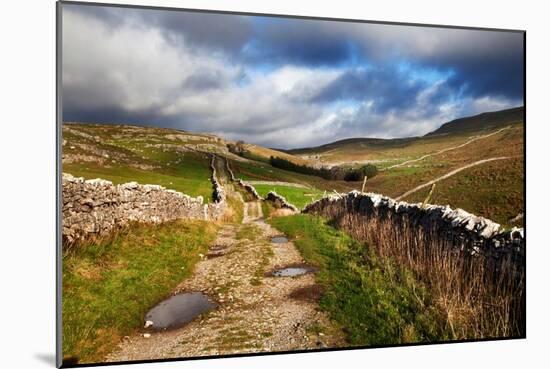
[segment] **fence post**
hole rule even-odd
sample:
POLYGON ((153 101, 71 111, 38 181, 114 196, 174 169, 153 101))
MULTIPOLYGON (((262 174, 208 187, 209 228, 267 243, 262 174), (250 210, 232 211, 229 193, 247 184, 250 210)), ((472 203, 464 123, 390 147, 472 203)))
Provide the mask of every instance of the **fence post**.
POLYGON ((429 192, 427 196, 424 200, 422 206, 422 208, 425 208, 432 195, 436 185, 437 184, 433 183, 429 192))
POLYGON ((365 175, 363 180, 362 189, 361 187, 361 192, 364 193, 365 185, 366 187, 367 176, 365 175))

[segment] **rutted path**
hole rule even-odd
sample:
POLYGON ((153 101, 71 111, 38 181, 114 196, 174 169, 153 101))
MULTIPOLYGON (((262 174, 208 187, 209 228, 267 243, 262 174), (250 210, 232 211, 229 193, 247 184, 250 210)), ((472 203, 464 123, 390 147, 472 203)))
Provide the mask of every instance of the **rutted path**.
POLYGON ((449 172, 444 175, 418 186, 406 192, 400 196, 394 200, 400 200, 418 191, 423 188, 427 187, 439 181, 443 180, 452 176, 463 170, 482 164, 493 161, 500 160, 510 159, 512 157, 493 157, 495 158, 490 158, 477 161, 458 168, 453 170, 454 171, 449 172))
MULTIPOLYGON (((270 351, 282 351, 340 346, 344 344, 343 334, 333 326, 324 312, 319 311, 317 302, 311 299, 295 298, 288 295, 315 285, 315 274, 306 274, 296 277, 271 277, 266 273, 277 268, 305 263, 292 242, 277 244, 271 242, 271 237, 281 234, 263 220, 261 202, 245 202, 243 224, 224 223, 208 255, 196 265, 193 275, 179 285, 174 294, 182 292, 202 292, 219 306, 215 309, 200 316, 181 328, 169 331, 151 332, 149 339, 140 334, 126 338, 113 353, 107 357, 107 361, 123 361, 270 351)), ((232 185, 226 185, 229 191, 232 185)))
MULTIPOLYGON (((428 157, 438 155, 448 151, 454 150, 465 146, 480 139, 484 139, 497 134, 507 129, 512 128, 509 126, 504 128, 503 128, 489 134, 480 136, 473 137, 473 138, 459 145, 452 147, 446 148, 431 154, 427 154, 421 157, 390 166, 383 170, 388 170, 394 168, 406 165, 412 163, 420 161, 428 157)), ((404 196, 406 195, 402 195, 402 197, 404 196)))

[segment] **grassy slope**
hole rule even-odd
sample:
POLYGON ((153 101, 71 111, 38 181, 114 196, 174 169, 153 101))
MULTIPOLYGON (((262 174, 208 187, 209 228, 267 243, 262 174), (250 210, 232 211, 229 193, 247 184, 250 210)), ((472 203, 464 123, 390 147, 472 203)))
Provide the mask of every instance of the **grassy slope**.
POLYGON ((344 181, 329 181, 315 176, 311 176, 275 168, 266 163, 255 161, 231 161, 231 166, 236 176, 244 180, 256 180, 279 181, 289 182, 302 184, 312 188, 329 191, 336 190, 342 192, 347 192, 354 188, 357 189, 356 184, 352 184, 344 181))
POLYGON ((269 191, 274 191, 286 198, 287 201, 294 205, 299 209, 301 209, 307 204, 314 201, 319 199, 323 196, 323 192, 316 189, 306 188, 300 188, 288 186, 276 185, 265 185, 256 185, 254 186, 258 192, 262 197, 266 196, 269 191))
MULTIPOLYGON (((504 224, 512 217, 523 211, 523 130, 523 124, 513 124, 511 128, 494 135, 472 143, 461 148, 430 157, 418 162, 380 172, 376 177, 368 180, 366 190, 396 197, 415 187, 445 174, 457 168, 484 158, 508 156, 513 159, 484 164, 464 171, 438 184, 435 193, 430 202, 462 208, 475 214, 480 215, 504 224)), ((303 175, 277 169, 263 163, 249 162, 240 162, 233 165, 237 176, 246 179, 275 180, 302 183, 314 188, 331 191, 335 189, 342 192, 361 188, 361 182, 336 182, 326 181, 317 177, 303 175)), ((463 143, 473 136, 479 134, 487 134, 487 132, 479 132, 475 134, 456 134, 448 136, 437 136, 422 138, 404 146, 378 149, 385 155, 410 159, 463 143)), ((424 199, 429 188, 409 196, 406 201, 418 202, 424 199)), ((364 151, 355 148, 359 153, 364 151)), ((339 153, 345 156, 345 151, 339 153)))
MULTIPOLYGON (((459 207, 475 214, 480 214, 503 225, 509 225, 509 220, 524 211, 523 204, 525 194, 523 190, 524 182, 524 167, 522 158, 516 158, 511 160, 497 161, 468 169, 455 176, 449 178, 437 183, 429 203, 446 205, 450 204, 454 207, 459 207)), ((418 202, 423 201, 429 192, 429 187, 408 196, 405 201, 418 202)))
MULTIPOLYGON (((513 124, 511 128, 458 149, 450 151, 407 165, 380 172, 377 176, 367 181, 366 190, 396 197, 413 188, 465 165, 486 158, 508 156, 513 159, 489 163, 461 172, 450 178, 437 184, 436 194, 430 202, 438 204, 448 204, 500 222, 506 221, 512 214, 516 215, 523 210, 523 151, 523 124, 513 124)), ((446 137, 438 136, 424 138, 413 145, 401 148, 397 154, 394 149, 386 153, 411 159, 465 142, 472 136, 459 134, 446 137)), ((410 196, 404 200, 416 202, 424 199, 429 189, 425 189, 410 196)), ((357 189, 361 184, 354 184, 357 189)), ((480 135, 488 132, 479 132, 480 135)))
MULTIPOLYGON (((512 158, 510 159, 488 163, 460 172, 436 185, 435 196, 429 201, 436 204, 448 204, 453 207, 460 207, 466 210, 499 222, 505 222, 512 214, 516 215, 523 210, 523 162, 524 158, 523 145, 523 125, 516 125, 510 129, 471 144, 459 149, 444 153, 407 166, 395 168, 382 173, 367 182, 367 190, 395 197, 417 186, 467 164, 486 158, 507 156, 512 158)), ((416 202, 422 201, 425 197, 429 188, 411 195, 404 200, 416 202)))
MULTIPOLYGON (((178 152, 175 146, 187 142, 180 140, 168 140, 169 135, 183 134, 181 132, 165 129, 101 125, 78 125, 70 124, 68 130, 64 131, 63 138, 67 141, 63 148, 64 156, 73 157, 80 155, 95 159, 97 161, 86 161, 81 158, 73 163, 63 163, 63 171, 86 179, 99 178, 110 180, 116 184, 134 181, 144 184, 158 184, 182 192, 191 196, 202 196, 207 203, 212 197, 212 188, 209 178, 210 174, 208 157, 204 154, 193 152, 178 152), (77 134, 82 133, 99 138, 99 142, 77 134), (147 147, 151 145, 164 145, 173 145, 169 147, 147 147)), ((192 135, 193 143, 207 143, 206 138, 199 135, 192 135)))
POLYGON ((316 281, 323 286, 326 292, 320 300, 320 307, 329 313, 333 319, 341 325, 347 334, 350 345, 375 345, 446 340, 449 336, 444 327, 444 321, 436 310, 426 289, 413 277, 412 273, 387 260, 383 260, 374 256, 367 246, 356 241, 347 235, 329 226, 320 218, 307 215, 296 215, 270 219, 271 224, 291 237, 306 261, 321 268, 316 281))
MULTIPOLYGON (((349 139, 309 149, 291 150, 289 153, 327 163, 348 164, 368 160, 373 161, 381 169, 445 149, 463 144, 475 136, 486 135, 504 127, 512 127, 492 136, 471 143, 463 147, 430 157, 421 161, 379 172, 377 176, 368 180, 366 190, 383 194, 392 197, 396 197, 411 189, 465 165, 486 158, 506 156, 512 159, 484 164, 461 172, 450 178, 438 183, 437 188, 430 202, 440 204, 449 204, 505 224, 508 220, 523 211, 524 193, 523 194, 524 127, 521 121, 522 109, 514 109, 507 111, 484 114, 474 117, 458 120, 445 125, 434 134, 421 137, 389 140, 371 139, 349 139)), ((429 188, 408 196, 405 200, 415 202, 424 200, 429 188)), ((343 184, 338 190, 357 189, 361 188, 361 182, 343 184)), ((330 189, 316 184, 317 188, 330 189)))
MULTIPOLYGON (((119 183, 133 180, 144 183, 156 183, 194 196, 201 195, 208 201, 212 192, 209 180, 208 159, 204 154, 189 152, 183 153, 171 148, 146 147, 161 144, 210 144, 218 148, 225 146, 225 141, 206 135, 184 133, 188 138, 181 140, 170 139, 169 135, 179 135, 183 132, 167 129, 96 125, 70 125, 74 129, 101 138, 101 144, 67 132, 64 136, 69 142, 63 147, 66 154, 91 154, 78 145, 73 146, 73 142, 88 144, 111 154, 104 164, 80 161, 70 164, 64 164, 64 170, 74 175, 90 178, 101 177, 119 183), (143 169, 138 165, 151 165, 153 169, 143 169)), ((502 222, 523 210, 523 195, 520 189, 523 180, 521 166, 513 159, 484 165, 460 173, 456 176, 439 183, 433 202, 459 207, 480 215, 502 222), (474 173, 479 178, 473 178, 470 173, 474 173)), ((517 123, 510 129, 455 150, 427 158, 419 162, 381 172, 367 182, 366 190, 396 197, 408 190, 466 164, 485 158, 501 156, 512 156, 520 161, 523 157, 523 124, 517 123)), ((367 140, 355 139, 328 145, 318 149, 323 159, 350 162, 357 160, 387 160, 376 164, 381 168, 464 143, 473 136, 486 134, 491 131, 469 131, 399 140, 367 140)), ((231 159, 231 164, 237 177, 247 180, 267 180, 300 183, 317 190, 346 192, 361 188, 361 182, 329 181, 320 178, 274 168, 262 160, 275 151, 248 144, 254 149, 253 155, 258 156, 259 160, 238 161, 231 159)), ((408 201, 421 201, 427 190, 409 196, 408 201)), ((286 196, 298 195, 297 206, 308 199, 292 190, 286 196)), ((301 150, 310 154, 316 151, 301 150)))
POLYGON ((309 162, 297 156, 273 149, 263 147, 257 145, 249 144, 245 146, 250 153, 250 159, 255 159, 260 161, 269 162, 270 156, 279 157, 288 160, 296 164, 303 165, 309 162))
POLYGON ((428 152, 433 152, 449 146, 461 143, 471 135, 463 134, 455 134, 457 135, 443 137, 439 136, 416 138, 377 140, 368 139, 364 140, 351 140, 311 149, 294 151, 301 156, 306 155, 308 156, 317 155, 322 162, 331 163, 360 161, 364 160, 377 161, 382 161, 378 165, 383 167, 420 156, 428 152))
POLYGON ((111 239, 98 245, 90 245, 78 249, 75 254, 64 255, 63 264, 63 357, 77 357, 80 362, 98 362, 124 337, 142 326, 143 317, 148 310, 165 297, 185 278, 191 274, 195 263, 199 260, 199 253, 205 253, 208 246, 215 238, 216 226, 212 223, 197 221, 179 221, 160 225, 134 225, 111 239))
POLYGON ((384 166, 416 157, 461 143, 469 137, 490 132, 511 125, 521 124, 523 117, 523 107, 496 112, 486 113, 476 116, 463 118, 443 124, 440 128, 422 137, 417 137, 397 139, 386 139, 358 138, 343 140, 312 148, 292 150, 287 152, 306 157, 319 154, 319 159, 328 162, 340 161, 351 162, 355 160, 382 160, 387 162, 380 164, 384 166))
POLYGON ((112 165, 107 167, 93 163, 72 163, 63 165, 63 171, 79 177, 83 177, 87 179, 100 178, 112 181, 113 183, 118 184, 134 181, 143 184, 158 184, 170 189, 176 190, 191 196, 203 196, 205 202, 209 202, 212 196, 212 187, 209 180, 210 172, 208 167, 209 161, 206 157, 199 154, 191 153, 186 153, 181 163, 176 164, 171 168, 158 169, 154 171, 146 170, 123 165, 112 165))
MULTIPOLYGON (((74 175, 90 178, 100 177, 119 183, 134 180, 143 183, 156 183, 194 196, 201 195, 208 201, 212 192, 209 180, 208 159, 204 154, 189 152, 182 153, 172 148, 146 147, 152 145, 166 144, 172 145, 213 143, 217 147, 225 145, 223 140, 213 140, 211 136, 185 133, 169 129, 100 125, 71 125, 71 132, 64 132, 64 138, 68 141, 64 148, 64 154, 95 155, 81 145, 88 145, 109 154, 109 158, 100 163, 81 161, 64 165, 64 170, 74 175), (100 143, 75 134, 74 130, 101 139, 100 143), (168 136, 182 134, 188 138, 176 140, 168 136), (143 169, 143 165, 153 167, 143 169)), ((408 190, 466 164, 484 158, 499 156, 523 157, 523 124, 514 124, 511 129, 473 143, 464 147, 414 163, 382 172, 367 182, 367 190, 396 197, 408 190)), ((472 180, 457 187, 451 184, 468 173, 462 173, 441 183, 438 189, 443 196, 434 198, 455 207, 459 206, 475 213, 501 221, 513 213, 522 211, 523 200, 517 189, 522 180, 521 169, 512 171, 508 167, 519 167, 506 161, 482 165, 467 172, 480 174, 477 181, 472 180), (492 171, 511 178, 507 181, 500 181, 492 192, 490 178, 492 171), (501 193, 515 193, 506 201, 493 201, 501 193), (444 188, 447 184, 462 191, 448 191, 444 188), (486 194, 486 199, 480 198, 479 193, 486 194), (496 204, 503 209, 498 211, 496 204)), ((408 139, 392 140, 349 140, 336 144, 325 145, 326 158, 347 161, 364 158, 391 160, 377 165, 381 167, 411 159, 465 142, 472 136, 489 133, 487 131, 465 132, 408 139)), ((262 161, 233 161, 232 166, 237 176, 244 179, 284 181, 300 183, 320 190, 346 192, 352 189, 360 189, 361 182, 327 181, 314 176, 304 175, 274 168, 262 161)), ((270 149, 260 150, 258 146, 249 145, 256 148, 255 155, 274 153, 270 149)), ((406 199, 417 202, 424 190, 406 199)))
POLYGON ((261 196, 265 196, 269 191, 274 190, 300 209, 309 203, 322 197, 324 191, 331 192, 334 190, 341 192, 347 192, 354 189, 360 189, 361 183, 357 183, 341 181, 329 181, 315 176, 311 176, 275 168, 266 163, 251 160, 249 161, 231 161, 231 166, 237 178, 245 180, 256 180, 279 181, 303 184, 310 188, 306 189, 279 185, 254 185, 261 196))
POLYGON ((515 108, 492 112, 487 112, 475 116, 460 118, 444 124, 435 131, 428 133, 428 135, 447 134, 455 132, 478 131, 482 128, 485 129, 497 129, 509 125, 510 122, 523 121, 524 107, 515 108))

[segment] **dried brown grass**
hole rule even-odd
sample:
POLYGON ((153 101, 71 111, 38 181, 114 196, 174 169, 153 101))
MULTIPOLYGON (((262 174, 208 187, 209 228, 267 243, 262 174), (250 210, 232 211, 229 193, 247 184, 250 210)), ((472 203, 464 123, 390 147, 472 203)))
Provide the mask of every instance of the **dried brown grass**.
POLYGON ((525 278, 523 270, 507 254, 497 260, 481 255, 472 255, 454 246, 450 240, 445 240, 434 232, 419 225, 414 226, 409 223, 392 218, 366 217, 358 214, 348 213, 342 216, 333 217, 335 225, 343 229, 356 238, 365 241, 374 247, 378 256, 390 258, 412 269, 419 279, 428 285, 442 313, 446 318, 446 323, 452 334, 454 339, 474 339, 504 337, 516 337, 525 335, 525 278))

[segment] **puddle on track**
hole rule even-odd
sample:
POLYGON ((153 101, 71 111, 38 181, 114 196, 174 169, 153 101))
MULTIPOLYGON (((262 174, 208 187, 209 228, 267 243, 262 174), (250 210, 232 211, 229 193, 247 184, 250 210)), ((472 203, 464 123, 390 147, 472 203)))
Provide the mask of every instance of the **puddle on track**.
POLYGON ((189 322, 202 313, 209 311, 218 306, 211 302, 204 294, 197 292, 191 293, 184 293, 172 296, 158 304, 147 313, 144 321, 153 321, 152 329, 157 330, 162 330, 178 328, 189 322))
POLYGON ((288 238, 283 236, 275 236, 277 237, 272 237, 271 240, 272 243, 285 243, 289 242, 288 238))
POLYGON ((316 268, 308 266, 295 266, 293 267, 289 267, 277 269, 270 273, 269 275, 273 277, 291 277, 298 276, 310 273, 316 272, 317 270, 316 268))

